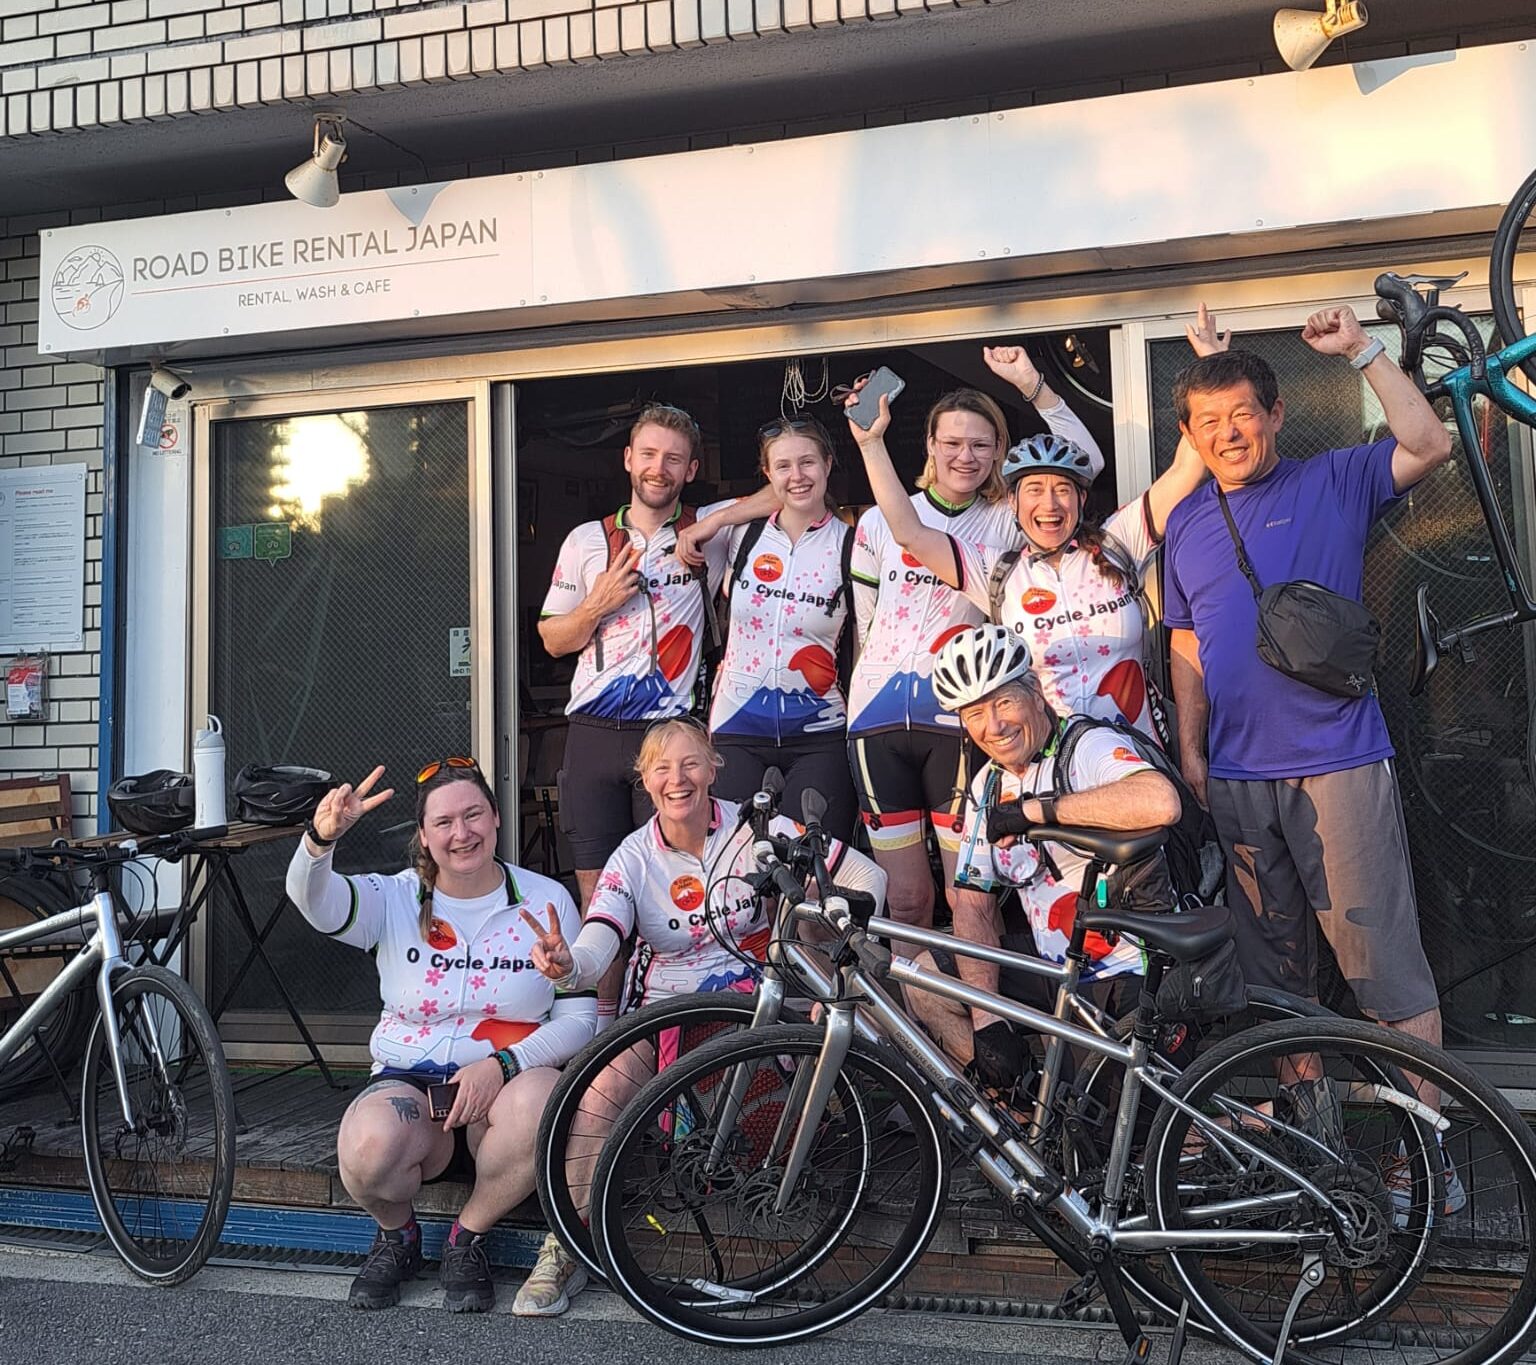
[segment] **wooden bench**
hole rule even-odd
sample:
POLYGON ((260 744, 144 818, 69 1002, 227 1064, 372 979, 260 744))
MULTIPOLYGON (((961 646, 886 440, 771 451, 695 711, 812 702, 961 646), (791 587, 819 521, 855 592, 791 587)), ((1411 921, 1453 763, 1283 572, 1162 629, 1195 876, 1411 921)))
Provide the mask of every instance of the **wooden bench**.
POLYGON ((45 845, 60 837, 67 839, 73 838, 73 816, 69 780, 65 773, 52 776, 27 777, 0 781, 0 846, 45 845))

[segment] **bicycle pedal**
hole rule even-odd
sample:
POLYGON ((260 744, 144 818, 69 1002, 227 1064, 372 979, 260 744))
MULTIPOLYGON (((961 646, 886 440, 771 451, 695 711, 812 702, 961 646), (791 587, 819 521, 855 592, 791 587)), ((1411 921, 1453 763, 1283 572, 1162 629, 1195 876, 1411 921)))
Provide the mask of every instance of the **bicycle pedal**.
POLYGON ((1146 1335, 1142 1334, 1129 1346, 1123 1359, 1123 1365, 1144 1365, 1150 1359, 1151 1347, 1152 1343, 1146 1335))
POLYGON ((1087 1308, 1102 1295, 1102 1286, 1096 1271, 1090 1271, 1077 1282, 1062 1293, 1057 1304, 1058 1311, 1067 1316, 1072 1316, 1087 1308))

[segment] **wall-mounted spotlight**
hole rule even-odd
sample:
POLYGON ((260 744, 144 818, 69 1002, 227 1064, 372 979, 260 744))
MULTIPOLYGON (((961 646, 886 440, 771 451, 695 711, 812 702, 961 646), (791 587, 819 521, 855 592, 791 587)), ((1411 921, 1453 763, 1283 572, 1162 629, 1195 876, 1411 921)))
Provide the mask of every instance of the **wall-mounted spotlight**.
POLYGON ((342 130, 343 118, 337 114, 320 114, 315 117, 313 153, 285 176, 285 186, 294 197, 312 206, 326 208, 334 206, 339 198, 337 169, 346 156, 347 146, 342 130))
POLYGON ((1363 28, 1368 23, 1368 11, 1362 0, 1326 0, 1326 11, 1320 14, 1313 10, 1282 9, 1275 13, 1273 27, 1275 43, 1280 55, 1291 69, 1301 71, 1310 68, 1336 38, 1363 28))

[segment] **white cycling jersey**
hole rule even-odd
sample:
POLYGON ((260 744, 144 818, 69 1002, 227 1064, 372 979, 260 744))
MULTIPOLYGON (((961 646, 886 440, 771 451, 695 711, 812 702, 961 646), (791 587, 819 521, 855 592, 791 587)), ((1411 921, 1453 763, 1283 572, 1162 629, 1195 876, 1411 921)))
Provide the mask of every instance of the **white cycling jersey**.
MULTIPOLYGON (((1082 548, 1069 548, 1054 564, 1025 547, 1006 579, 997 621, 1025 639, 1047 700, 1060 716, 1078 714, 1130 723, 1160 743, 1152 715, 1144 665, 1145 617, 1139 597, 1128 584, 1115 585, 1100 572, 1097 558, 1082 548)), ((1144 495, 1111 515, 1103 530, 1142 573, 1157 544, 1144 495)), ((1005 551, 993 545, 957 540, 967 598, 985 612, 993 571, 1005 551)))
MULTIPOLYGON (((973 780, 954 885, 987 893, 1016 888, 1033 932, 1038 954, 1063 962, 1075 919, 1077 896, 1088 859, 1065 845, 1049 841, 1044 846, 1061 877, 1053 875, 1035 845, 1021 840, 1007 847, 994 846, 986 837, 986 808, 1022 796, 1053 793, 1055 787, 1055 739, 1047 753, 1041 755, 1021 777, 990 763, 973 780)), ((1074 746, 1070 790, 1080 793, 1153 768, 1111 731, 1097 729, 1084 735, 1074 746)), ((1101 935, 1089 932, 1084 944, 1092 960, 1085 979, 1144 971, 1144 955, 1123 935, 1113 948, 1101 935)))
MULTIPOLYGON (((866 511, 858 522, 851 566, 861 645, 850 685, 848 731, 850 737, 898 728, 958 733, 958 719, 939 706, 932 692, 931 675, 936 652, 958 631, 980 623, 985 617, 962 592, 949 588, 897 543, 877 506, 866 511)), ((976 499, 962 508, 952 508, 924 491, 911 499, 923 524, 944 530, 956 541, 994 546, 1000 551, 1018 542, 1018 533, 1009 503, 976 499)))
MULTIPOLYGON (((646 585, 602 619, 578 657, 567 714, 583 714, 609 720, 642 721, 685 715, 691 708, 705 631, 704 588, 675 554, 678 512, 650 541, 631 525, 629 538, 642 552, 639 568, 646 585)), ((541 615, 547 617, 567 614, 583 603, 598 575, 608 569, 610 550, 602 520, 577 525, 563 541, 541 615)), ((717 535, 704 546, 709 595, 717 593, 726 566, 727 538, 717 535)), ((700 519, 733 501, 726 500, 698 510, 700 519)), ((628 504, 617 513, 619 527, 624 528, 628 504)))
MULTIPOLYGON (((792 542, 773 516, 768 518, 750 551, 750 559, 729 585, 729 638, 715 678, 710 717, 711 733, 780 741, 844 730, 847 709, 837 677, 838 641, 852 608, 843 589, 842 550, 848 526, 830 513, 792 542)), ((733 566, 749 527, 736 527, 731 534, 727 564, 733 566)))
MULTIPOLYGON (((962 508, 952 508, 930 493, 917 493, 911 499, 923 524, 944 531, 954 541, 959 590, 950 589, 897 544, 878 508, 870 508, 860 520, 853 552, 852 573, 861 647, 850 687, 848 732, 851 737, 899 728, 958 733, 958 719, 938 706, 931 688, 932 667, 938 650, 963 629, 980 624, 986 619, 986 576, 972 584, 961 561, 960 546, 985 547, 997 556, 1024 543, 1008 498, 993 504, 978 498, 962 508)), ((1050 431, 1094 455, 1100 447, 1064 399, 1040 414, 1050 431)))
MULTIPOLYGON (((722 934, 759 962, 765 957, 771 926, 745 878, 756 871, 750 828, 739 824, 740 806, 716 799, 702 860, 667 844, 655 817, 626 838, 605 865, 580 932, 571 948, 578 983, 595 984, 631 936, 637 941, 625 989, 624 1009, 633 1008, 661 995, 733 989, 750 992, 758 974, 719 944, 710 928, 710 916, 722 934)), ((883 905, 886 875, 869 859, 833 839, 827 863, 841 886, 871 892, 883 905)), ((792 837, 799 829, 781 815, 772 823, 773 832, 792 837)))
POLYGON ((597 1033, 595 992, 557 992, 531 961, 534 933, 520 918, 524 907, 541 923, 547 923, 547 906, 554 906, 565 935, 575 935, 581 918, 566 888, 549 878, 503 863, 504 884, 485 896, 466 900, 433 893, 431 930, 425 942, 419 933, 420 881, 416 872, 340 875, 331 870, 332 849, 314 858, 301 839, 287 872, 286 894, 310 923, 335 940, 375 952, 384 1010, 369 1042, 375 1069, 446 1073, 508 1047, 524 1068, 562 1065, 597 1033))

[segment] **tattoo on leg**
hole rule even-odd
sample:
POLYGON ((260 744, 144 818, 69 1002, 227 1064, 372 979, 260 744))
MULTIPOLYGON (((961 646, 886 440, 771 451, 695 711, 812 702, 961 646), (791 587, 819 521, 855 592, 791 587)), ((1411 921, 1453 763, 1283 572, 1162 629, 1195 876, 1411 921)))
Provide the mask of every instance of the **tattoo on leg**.
POLYGON ((419 1119, 421 1114, 419 1102, 414 1099, 395 1096, 391 1096, 388 1101, 394 1108, 402 1123, 408 1123, 419 1119))

